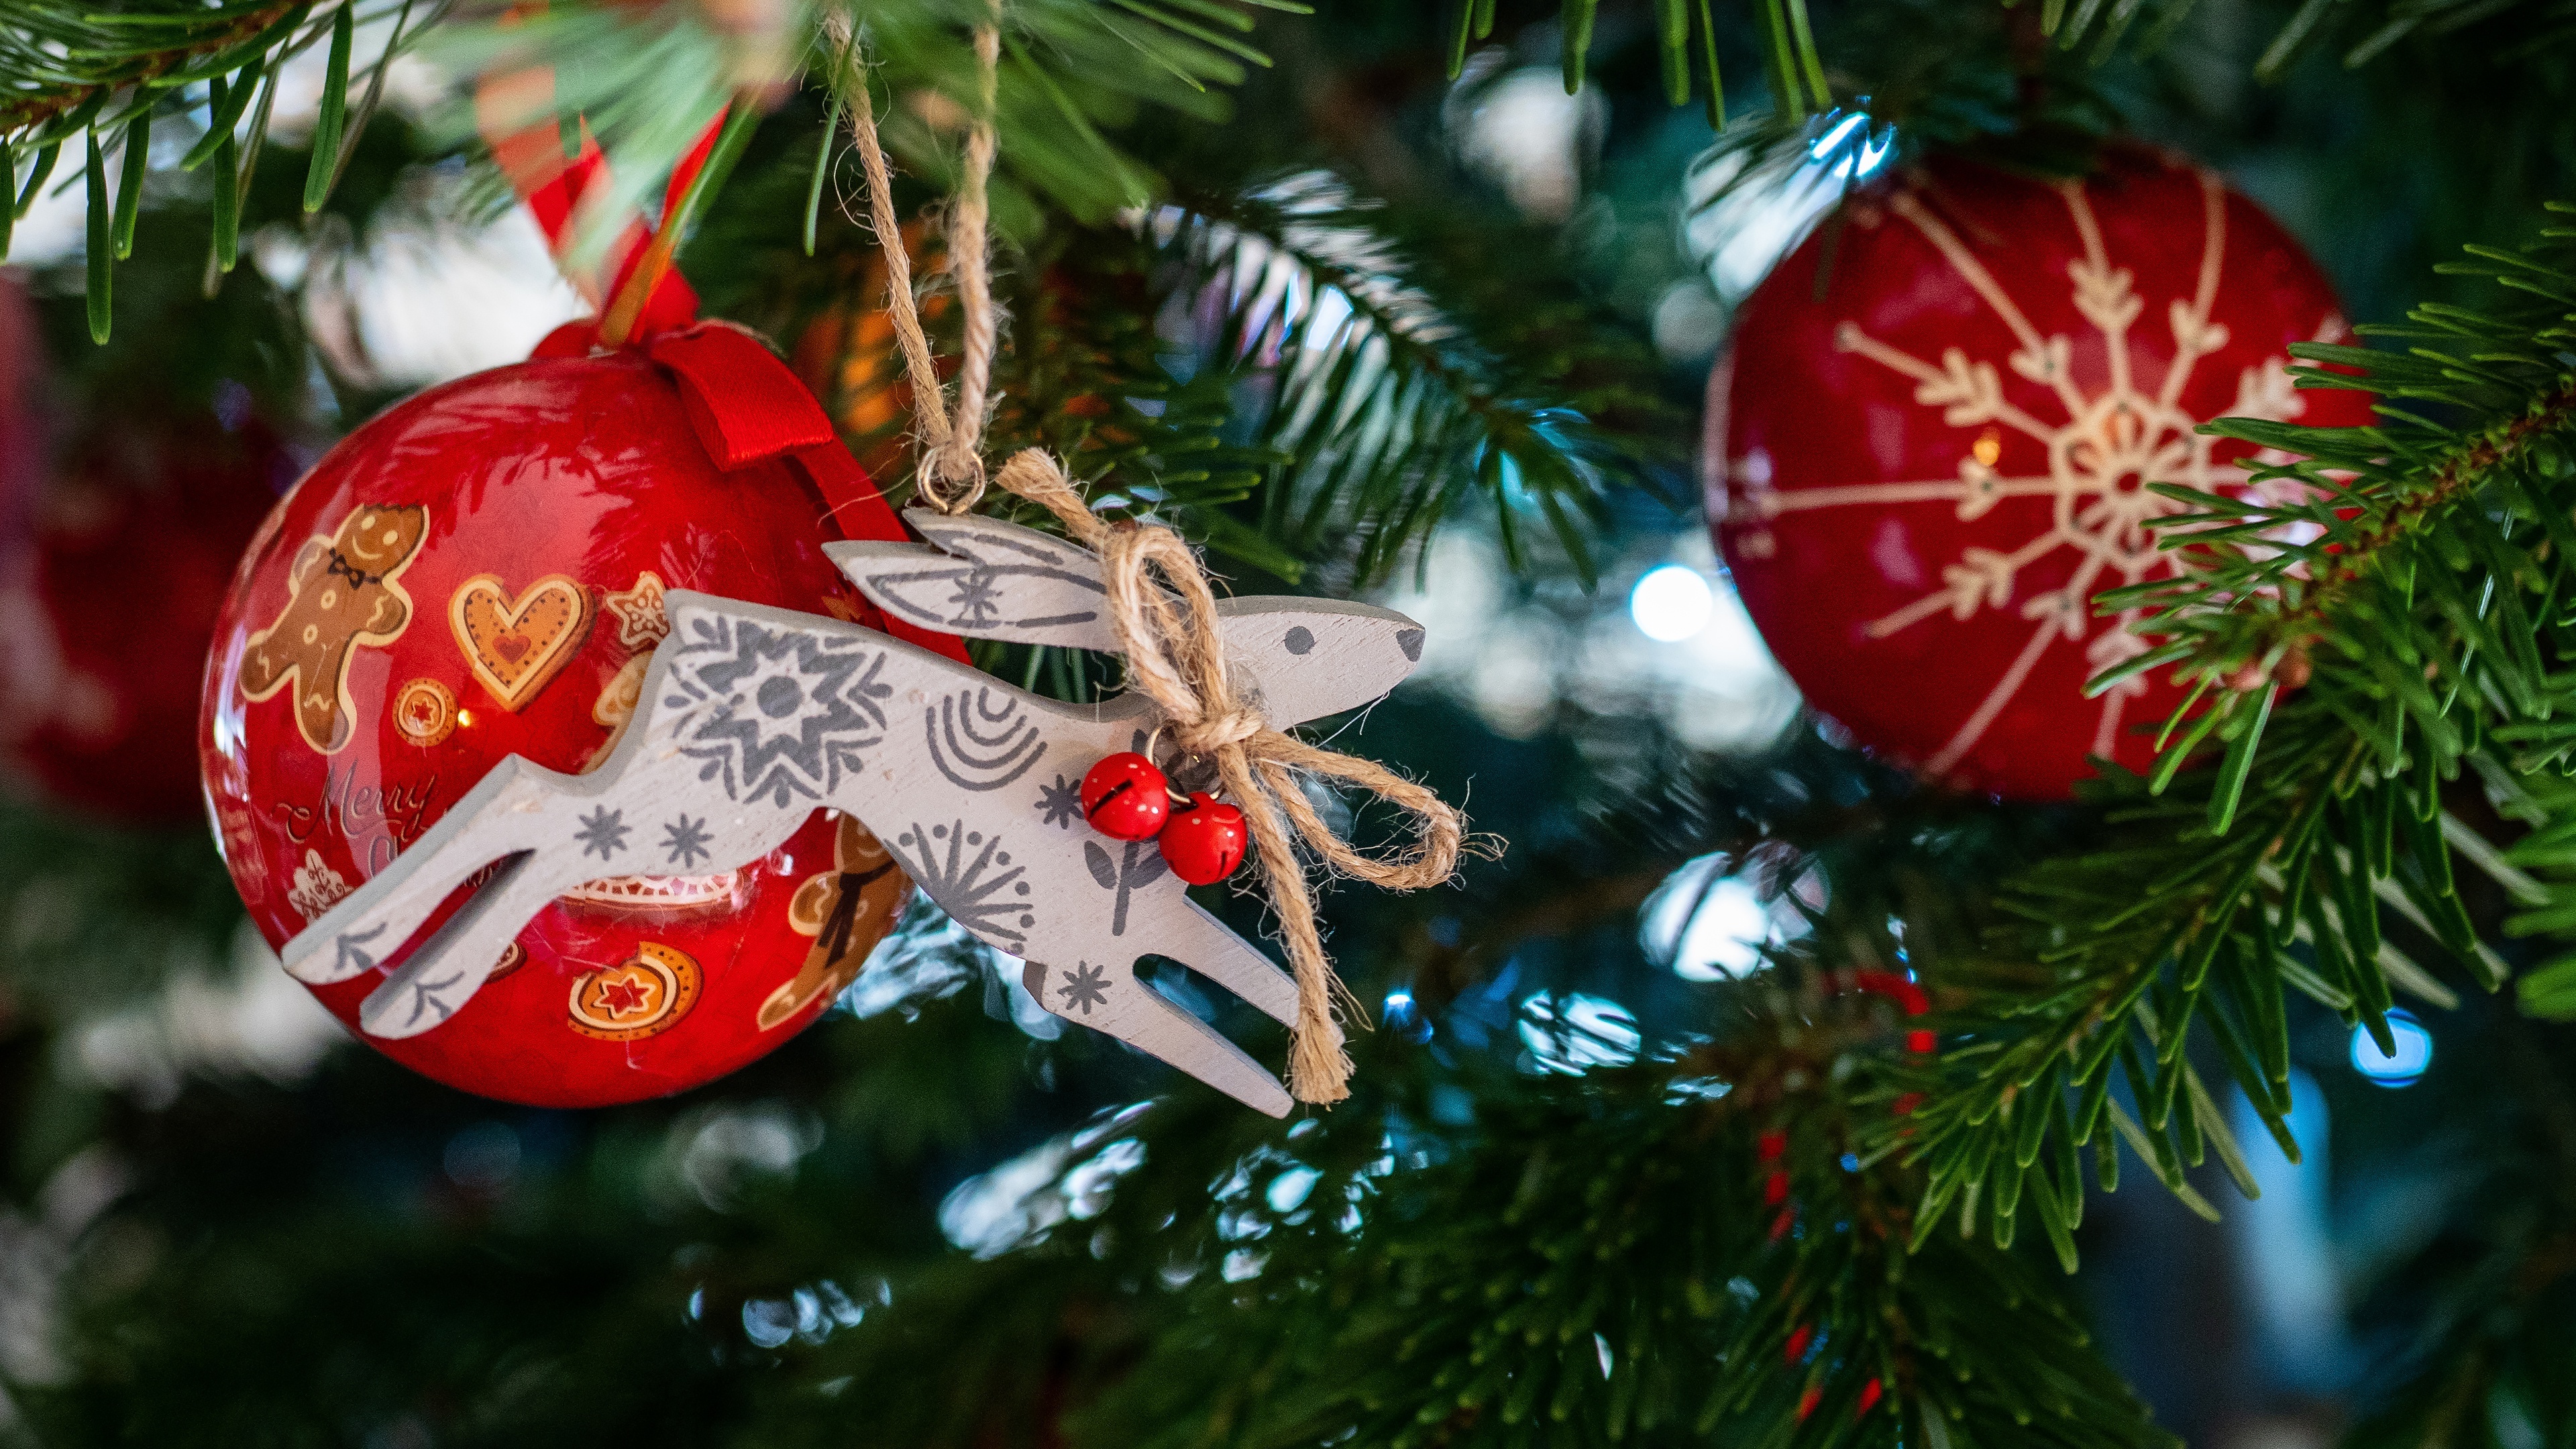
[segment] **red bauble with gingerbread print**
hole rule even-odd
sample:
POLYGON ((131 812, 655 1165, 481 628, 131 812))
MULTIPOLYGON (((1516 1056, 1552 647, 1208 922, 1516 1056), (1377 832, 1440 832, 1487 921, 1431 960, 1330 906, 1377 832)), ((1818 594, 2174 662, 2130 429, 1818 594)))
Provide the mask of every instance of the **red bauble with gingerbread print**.
MULTIPOLYGON (((404 850, 508 755, 574 773, 600 762, 634 710, 649 657, 668 630, 662 594, 679 588, 889 627, 821 552, 833 538, 900 539, 902 530, 792 374, 745 333, 709 323, 619 350, 595 348, 585 326, 559 333, 532 360, 431 389, 361 427, 324 458, 271 515, 236 576, 205 679, 200 742, 205 781, 228 865, 262 933, 281 944, 404 850)), ((783 847, 738 870, 673 855, 640 828, 599 838, 602 875, 545 908, 500 955, 490 980, 447 1020, 413 1037, 361 1039, 431 1077, 477 1094, 543 1106, 594 1106, 664 1095, 711 1079, 766 1054, 822 1011, 892 925, 910 885, 856 820, 819 810, 783 847)), ((359 976, 312 988, 354 1030, 360 1004, 409 953, 399 949, 359 976)), ((962 658, 956 641, 897 628, 918 642, 962 658)), ((432 918, 424 937, 464 900, 471 884, 432 918)))
POLYGON ((1783 262, 1744 307, 1728 362, 1712 378, 1706 459, 1712 521, 1746 609, 1807 700, 1864 745, 1947 783, 2024 800, 2062 800, 2098 755, 2135 769, 2150 763, 2152 739, 2135 728, 2160 722, 2180 700, 2165 672, 2132 678, 2099 700, 2082 697, 2086 678, 2147 648, 2117 617, 2095 617, 2093 595, 2171 572, 2146 522, 2184 509, 2145 484, 2242 492, 2252 449, 2194 429, 2224 415, 2343 427, 2369 420, 2364 393, 2293 388, 2287 347, 2345 336, 2335 294, 2308 256, 2268 217, 2209 173, 2159 156, 2122 150, 2086 179, 2046 182, 1957 162, 1937 163, 1867 194, 1783 262))

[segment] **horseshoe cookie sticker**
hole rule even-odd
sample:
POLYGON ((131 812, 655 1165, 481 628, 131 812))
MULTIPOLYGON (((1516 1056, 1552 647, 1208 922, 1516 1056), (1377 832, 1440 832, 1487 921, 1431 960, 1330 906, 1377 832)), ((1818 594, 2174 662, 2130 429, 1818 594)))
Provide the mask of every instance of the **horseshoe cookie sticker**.
POLYGON ((361 508, 343 520, 332 535, 314 534, 301 549, 288 576, 289 599, 272 623, 249 639, 239 685, 246 700, 260 703, 294 683, 295 723, 306 742, 319 753, 334 754, 352 738, 355 707, 347 691, 348 668, 355 648, 390 644, 404 632, 412 616, 412 601, 397 580, 418 552, 428 528, 427 508, 407 506, 361 508))

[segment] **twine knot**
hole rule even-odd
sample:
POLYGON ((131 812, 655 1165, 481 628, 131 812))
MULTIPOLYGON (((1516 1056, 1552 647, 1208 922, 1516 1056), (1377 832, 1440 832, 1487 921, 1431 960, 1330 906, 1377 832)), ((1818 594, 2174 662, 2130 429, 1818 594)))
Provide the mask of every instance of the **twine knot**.
POLYGON ((1197 552, 1168 527, 1125 521, 1113 526, 1094 515, 1052 455, 1030 448, 1007 460, 994 481, 1056 515, 1071 536, 1100 554, 1113 624, 1133 687, 1152 700, 1182 750, 1210 761, 1225 792, 1243 810, 1300 992, 1290 1088, 1302 1102, 1329 1103, 1347 1098, 1350 1067, 1339 1018, 1363 1009, 1334 974, 1324 953, 1299 841, 1328 871, 1399 891, 1434 886, 1452 877, 1465 840, 1463 816, 1430 789, 1372 761, 1315 746, 1272 727, 1254 703, 1237 696, 1226 661, 1213 587, 1197 552), (1416 839, 1409 849, 1387 858, 1361 853, 1336 834, 1307 797, 1303 777, 1323 778, 1371 792, 1417 817, 1416 839))
POLYGON ((1191 755, 1208 755, 1222 747, 1241 743, 1255 737, 1268 727, 1267 719, 1255 710, 1239 709, 1224 714, 1191 721, 1174 721, 1174 739, 1191 755))
MULTIPOLYGON (((989 481, 1055 515, 1071 538, 1099 555, 1110 616, 1132 687, 1150 699, 1180 749, 1211 764, 1222 790, 1244 812, 1269 898, 1278 915, 1299 995, 1288 1086, 1302 1102, 1326 1104, 1347 1098, 1350 1062, 1343 1049, 1342 1014, 1363 1012, 1325 958, 1300 843, 1328 871, 1394 890, 1420 889, 1450 879, 1465 841, 1463 816, 1430 789, 1373 762, 1315 746, 1271 726, 1254 701, 1239 697, 1230 678, 1212 584, 1196 551, 1168 527, 1098 518, 1051 454, 1031 447, 1008 458, 989 481), (1333 832, 1305 792, 1310 777, 1372 792, 1417 818, 1413 845, 1387 858, 1361 853, 1333 832)), ((979 447, 1000 320, 988 283, 986 186, 997 149, 993 112, 998 23, 976 29, 980 109, 970 133, 959 194, 948 215, 948 255, 964 313, 964 343, 953 414, 914 304, 909 259, 893 210, 891 177, 857 67, 857 45, 846 16, 829 20, 861 102, 851 107, 851 128, 867 181, 873 222, 888 268, 888 308, 913 387, 920 454, 915 490, 924 502, 950 515, 972 510, 988 483, 979 447)))

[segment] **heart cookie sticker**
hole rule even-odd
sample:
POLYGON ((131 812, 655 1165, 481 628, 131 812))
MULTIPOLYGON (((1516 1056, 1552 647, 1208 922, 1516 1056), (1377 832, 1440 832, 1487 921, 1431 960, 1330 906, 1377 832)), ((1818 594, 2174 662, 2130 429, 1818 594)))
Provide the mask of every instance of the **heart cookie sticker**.
POLYGON ((449 613, 452 629, 473 675, 504 708, 516 712, 532 699, 577 653, 593 622, 595 606, 590 590, 576 580, 557 574, 538 579, 513 600, 498 576, 486 574, 467 579, 452 596, 449 613))

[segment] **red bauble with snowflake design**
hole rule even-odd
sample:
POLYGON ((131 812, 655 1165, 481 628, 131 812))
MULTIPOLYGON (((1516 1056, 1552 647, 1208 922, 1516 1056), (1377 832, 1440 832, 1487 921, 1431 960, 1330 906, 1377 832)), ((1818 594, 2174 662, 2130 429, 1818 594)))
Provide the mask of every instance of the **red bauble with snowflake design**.
MULTIPOLYGON (((341 441, 277 506, 243 560, 217 629, 202 700, 200 761, 226 862, 258 928, 280 945, 413 844, 508 755, 571 774, 596 766, 636 709, 648 661, 670 630, 663 595, 680 588, 890 628, 821 551, 833 537, 901 539, 901 528, 794 377, 747 335, 710 324, 615 352, 593 349, 585 327, 557 334, 532 361, 444 384, 391 409, 341 441)), ((486 1096, 545 1106, 594 1106, 668 1094, 734 1070, 780 1045, 826 1008, 890 927, 910 889, 889 854, 855 819, 819 810, 781 848, 731 870, 678 830, 605 819, 587 840, 600 876, 546 906, 495 959, 487 983, 449 1017, 413 1036, 359 1039, 439 1081, 486 1096)), ((357 975, 311 985, 318 1000, 356 1030, 362 1003, 410 953, 392 947, 357 975)), ((962 660, 956 640, 895 629, 962 660)), ((479 878, 433 916, 421 938, 445 920, 479 878)))
POLYGON ((2146 521, 2183 509, 2143 486, 2158 481, 2229 493, 2244 488, 2252 449, 2194 432, 2203 421, 2235 415, 2340 427, 2368 421, 2369 399, 2359 392, 2292 388, 2288 346, 2345 337, 2336 297, 2309 257, 2273 221, 2206 171, 2154 155, 2121 151, 2085 181, 2044 182, 1963 163, 1938 163, 1860 198, 1781 264, 1744 307, 1730 357, 1712 379, 1706 457, 1711 518, 1738 590, 1773 653, 1812 703, 1868 747, 1945 782, 2025 800, 2062 800, 2098 755, 2135 769, 2150 762, 2152 739, 2135 728, 2164 719, 2180 697, 2163 672, 2130 680, 2096 701, 2081 695, 2087 677, 2148 647, 2090 603, 2098 591, 2170 573, 2146 521))

